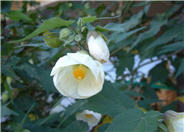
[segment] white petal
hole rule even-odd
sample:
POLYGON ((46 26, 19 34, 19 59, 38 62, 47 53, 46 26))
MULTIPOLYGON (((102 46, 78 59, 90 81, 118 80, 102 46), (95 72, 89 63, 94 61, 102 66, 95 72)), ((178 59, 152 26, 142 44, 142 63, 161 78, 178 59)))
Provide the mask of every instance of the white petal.
POLYGON ((105 75, 104 72, 103 65, 98 61, 96 61, 96 65, 97 64, 100 71, 99 73, 102 79, 103 82, 104 80, 105 75))
POLYGON ((53 78, 54 85, 56 88, 62 95, 67 96, 69 95, 63 90, 62 85, 59 80, 58 77, 59 79, 59 77, 64 75, 64 71, 62 74, 56 73, 53 78))
POLYGON ((103 82, 103 80, 100 76, 99 74, 98 80, 96 80, 92 73, 90 73, 92 72, 88 70, 86 75, 84 79, 80 81, 78 88, 78 94, 81 96, 92 96, 96 94, 102 90, 103 82))
POLYGON ((92 114, 95 118, 99 120, 100 118, 101 120, 101 114, 90 110, 85 110, 83 111, 87 114, 92 114))
POLYGON ((94 38, 94 36, 89 37, 88 42, 88 46, 90 54, 95 58, 100 61, 103 60, 108 61, 110 55, 109 50, 106 44, 106 43, 103 38, 99 35, 97 38, 94 38))
POLYGON ((76 53, 71 53, 67 54, 71 59, 72 57, 72 61, 73 60, 79 64, 83 64, 84 65, 90 69, 94 75, 96 79, 97 80, 99 72, 99 70, 96 63, 93 59, 93 58, 88 55, 83 53, 78 52, 76 53))
POLYGON ((82 53, 78 52, 76 53, 69 53, 65 56, 60 58, 56 63, 51 72, 51 76, 52 76, 58 72, 62 71, 64 67, 65 67, 78 64, 82 64, 89 68, 93 73, 97 80, 97 78, 99 73, 99 69, 98 69, 96 64, 94 60, 87 54, 82 53))
POLYGON ((71 58, 67 55, 65 56, 64 56, 60 58, 59 59, 56 63, 51 72, 51 76, 52 76, 56 73, 60 71, 67 66, 78 64, 78 62, 77 62, 71 58))
POLYGON ((80 97, 77 93, 78 82, 77 81, 74 77, 72 71, 72 67, 70 66, 66 68, 61 72, 58 73, 53 77, 56 78, 54 82, 56 88, 59 92, 65 96, 76 98, 80 98, 80 97))
POLYGON ((101 114, 100 113, 92 112, 94 111, 84 110, 83 112, 79 113, 76 114, 76 118, 77 120, 81 120, 88 123, 88 126, 91 128, 98 124, 98 122, 99 122, 101 118, 101 114), (90 118, 88 118, 84 115, 89 114, 93 116, 90 118))

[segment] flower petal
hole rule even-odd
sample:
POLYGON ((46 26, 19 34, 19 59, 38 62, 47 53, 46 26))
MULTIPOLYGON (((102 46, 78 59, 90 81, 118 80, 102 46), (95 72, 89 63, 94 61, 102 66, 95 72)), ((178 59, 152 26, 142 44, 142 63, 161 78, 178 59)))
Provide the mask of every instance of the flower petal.
POLYGON ((72 70, 72 66, 66 68, 61 72, 57 73, 54 77, 54 83, 56 88, 59 92, 65 96, 76 98, 80 98, 80 97, 77 92, 78 83, 76 79, 73 77, 72 70))
POLYGON ((94 112, 89 110, 84 110, 83 112, 79 113, 76 114, 76 118, 77 120, 81 120, 88 123, 88 126, 91 128, 98 124, 98 122, 99 122, 101 118, 101 114, 99 113, 94 112), (86 115, 92 115, 88 117, 86 115))
POLYGON ((77 62, 71 58, 67 55, 65 56, 64 56, 60 58, 59 59, 56 63, 52 70, 50 75, 52 76, 58 72, 58 70, 61 71, 64 67, 77 64, 79 63, 77 62))
POLYGON ((98 61, 96 61, 97 66, 98 65, 100 73, 99 71, 99 73, 102 79, 103 80, 104 80, 105 74, 104 75, 104 70, 102 64, 98 61))
POLYGON ((77 55, 76 53, 72 53, 66 54, 71 58, 73 59, 71 60, 75 60, 75 62, 79 63, 77 64, 82 64, 86 66, 91 70, 94 75, 96 79, 97 80, 99 72, 99 71, 98 67, 96 63, 93 59, 92 57, 91 57, 87 54, 82 53, 78 52, 77 51, 77 55))
POLYGON ((79 83, 78 90, 78 94, 81 96, 92 96, 96 94, 102 90, 103 83, 103 79, 100 77, 100 73, 99 76, 98 80, 96 80, 94 76, 90 70, 87 72, 87 73, 85 78, 79 83))
MULTIPOLYGON (((96 59, 100 61, 108 61, 110 55, 109 50, 107 46, 105 41, 104 40, 101 36, 102 35, 95 36, 91 35, 88 39, 87 42, 89 51, 92 56, 96 59)), ((89 32, 88 34, 90 34, 89 32)))

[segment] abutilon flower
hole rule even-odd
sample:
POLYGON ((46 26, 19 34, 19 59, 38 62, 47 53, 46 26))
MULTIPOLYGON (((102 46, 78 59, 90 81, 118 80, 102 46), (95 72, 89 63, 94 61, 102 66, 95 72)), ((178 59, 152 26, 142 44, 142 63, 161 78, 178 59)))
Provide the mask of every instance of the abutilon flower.
POLYGON ((87 54, 81 51, 80 52, 74 53, 69 53, 66 55, 60 58, 56 63, 51 72, 51 76, 54 76, 53 79, 54 84, 56 88, 62 95, 74 98, 81 99, 87 98, 92 96, 96 94, 101 91, 103 86, 104 80, 104 73, 103 68, 101 63, 95 60, 87 54))
POLYGON ((90 54, 96 59, 101 62, 105 62, 108 61, 110 55, 109 50, 105 41, 102 37, 101 35, 94 31, 92 31, 88 33, 87 39, 87 43, 90 54))
POLYGON ((101 119, 101 117, 102 117, 100 113, 95 112, 88 110, 84 110, 83 112, 79 113, 76 114, 76 118, 77 120, 81 120, 88 123, 88 125, 90 128, 90 129, 97 125, 101 119))
POLYGON ((174 111, 170 110, 168 110, 168 111, 164 113, 164 121, 166 124, 168 128, 169 132, 184 132, 184 112, 178 113, 174 111))

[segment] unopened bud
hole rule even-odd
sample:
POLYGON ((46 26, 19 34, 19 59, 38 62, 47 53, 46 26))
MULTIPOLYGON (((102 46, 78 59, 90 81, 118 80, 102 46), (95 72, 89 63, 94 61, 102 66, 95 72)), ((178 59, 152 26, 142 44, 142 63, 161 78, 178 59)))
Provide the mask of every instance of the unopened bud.
POLYGON ((71 31, 67 28, 63 28, 65 29, 61 29, 59 36, 60 41, 61 40, 65 40, 71 33, 71 31))
POLYGON ((45 37, 44 40, 47 45, 53 48, 57 48, 63 43, 60 39, 59 41, 59 36, 55 33, 47 32, 42 35, 45 37))
POLYGON ((92 31, 88 33, 87 40, 88 48, 90 53, 93 57, 101 62, 105 62, 108 61, 110 55, 109 50, 105 41, 102 36, 98 33, 94 31, 92 31))

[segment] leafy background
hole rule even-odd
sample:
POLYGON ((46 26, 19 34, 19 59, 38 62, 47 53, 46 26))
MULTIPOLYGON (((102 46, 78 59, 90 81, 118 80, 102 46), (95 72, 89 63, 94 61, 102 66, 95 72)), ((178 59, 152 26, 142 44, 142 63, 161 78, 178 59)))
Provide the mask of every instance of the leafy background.
MULTIPOLYGON (((155 132, 166 132, 168 131, 165 125, 162 121, 162 113, 170 109, 177 111, 184 111, 183 97, 184 91, 184 31, 184 27, 183 2, 85 2, 55 2, 51 4, 43 6, 38 2, 30 1, 19 2, 3 1, 1 12, 1 74, 1 115, 2 131, 15 132, 38 132, 42 131, 49 132, 68 132, 72 131, 79 132, 88 131, 88 127, 86 123, 81 121, 76 121, 75 114, 86 109, 101 113, 103 116, 99 124, 89 131, 110 132, 116 132, 120 131, 127 132, 155 132), (82 100, 78 100, 72 105, 66 107, 64 111, 52 114, 50 112, 64 97, 57 92, 50 76, 51 69, 59 57, 64 55, 69 52, 77 51, 79 42, 85 43, 87 31, 95 29, 105 35, 111 55, 110 61, 113 65, 116 72, 116 77, 110 81, 105 81, 103 91, 96 95, 88 99, 82 100), (80 35, 79 40, 71 37, 61 43, 63 43, 59 48, 52 48, 46 44, 43 33, 49 31, 58 34, 60 30, 65 27, 77 31, 83 29, 82 34, 74 32, 72 36, 80 35), (155 63, 146 75, 143 71, 146 70, 146 66, 155 63), (84 22, 81 28, 77 22, 79 18, 84 22), (52 97, 51 101, 48 100, 52 97)), ((112 78, 107 70, 106 77, 112 78)))

